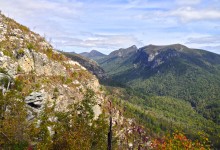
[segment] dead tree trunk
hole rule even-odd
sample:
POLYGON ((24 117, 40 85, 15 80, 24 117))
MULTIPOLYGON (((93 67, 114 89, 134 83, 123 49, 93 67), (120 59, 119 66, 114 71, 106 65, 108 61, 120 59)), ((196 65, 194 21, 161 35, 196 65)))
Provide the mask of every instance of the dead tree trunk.
POLYGON ((109 126, 108 139, 108 150, 112 150, 112 118, 110 115, 109 122, 109 126))
POLYGON ((111 101, 108 102, 110 103, 109 110, 109 126, 108 139, 108 145, 107 150, 112 150, 112 111, 111 107, 112 109, 111 105, 111 101))

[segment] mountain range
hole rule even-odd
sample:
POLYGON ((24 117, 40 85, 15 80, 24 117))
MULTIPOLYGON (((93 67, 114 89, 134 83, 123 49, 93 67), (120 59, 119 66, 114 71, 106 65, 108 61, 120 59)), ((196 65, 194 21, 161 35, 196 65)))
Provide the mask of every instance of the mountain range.
MULTIPOLYGON (((154 96, 164 97, 164 96, 171 100, 170 105, 179 101, 183 102, 182 106, 190 104, 191 109, 195 110, 198 115, 214 122, 218 126, 220 123, 220 79, 220 55, 207 51, 199 49, 192 49, 180 44, 175 44, 171 45, 166 45, 160 46, 154 45, 150 45, 138 48, 135 45, 125 49, 120 49, 112 52, 108 55, 100 59, 94 59, 105 71, 113 81, 117 82, 119 86, 128 89, 131 96, 133 94, 139 97, 134 100, 130 97, 128 101, 147 111, 151 101, 148 99, 155 99, 154 96)), ((166 105, 165 111, 172 109, 161 101, 161 105, 166 105)), ((112 85, 112 81, 106 84, 108 85, 112 85)), ((215 130, 220 128, 215 126, 215 130)), ((155 107, 161 107, 160 105, 155 107)), ((219 132, 215 135, 219 135, 219 132)), ((159 101, 160 98, 156 100, 159 101)), ((176 116, 177 112, 175 112, 176 116)))

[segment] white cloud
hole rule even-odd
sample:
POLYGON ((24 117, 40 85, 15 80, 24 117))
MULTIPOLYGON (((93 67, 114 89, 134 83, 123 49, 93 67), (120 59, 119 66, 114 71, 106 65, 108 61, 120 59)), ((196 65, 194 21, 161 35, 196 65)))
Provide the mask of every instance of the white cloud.
POLYGON ((187 42, 185 43, 190 44, 220 44, 220 36, 203 36, 199 37, 196 37, 188 38, 187 42))
POLYGON ((176 10, 171 11, 166 15, 168 16, 172 16, 179 17, 181 21, 186 22, 198 20, 219 20, 220 18, 220 10, 208 9, 195 9, 191 7, 182 7, 184 8, 180 8, 176 10))
POLYGON ((158 8, 158 9, 160 8, 165 9, 163 8, 168 8, 173 4, 165 1, 149 0, 128 0, 128 3, 124 4, 120 4, 120 6, 119 4, 120 8, 131 9, 143 9, 158 8))
POLYGON ((179 5, 196 5, 202 2, 200 1, 202 0, 175 0, 175 2, 179 5))
POLYGON ((40 15, 43 15, 48 16, 48 14, 51 14, 64 17, 77 16, 78 16, 83 6, 83 4, 74 0, 70 2, 66 0, 65 0, 61 2, 57 1, 39 0, 38 1, 34 0, 3 0, 5 1, 0 1, 0 9, 4 12, 2 13, 10 14, 10 16, 12 16, 16 18, 21 17, 27 18, 27 16, 31 17, 35 16, 39 16, 44 17, 40 15))
POLYGON ((71 26, 72 26, 71 22, 77 22, 77 23, 81 21, 80 18, 83 14, 84 8, 85 8, 83 3, 76 0, 61 0, 63 1, 55 0, 4 0, 0 0, 0 10, 2 10, 2 13, 11 18, 35 31, 43 36, 46 35, 48 39, 55 39, 55 36, 59 36, 63 35, 67 36, 77 30, 73 28, 67 28, 71 26))
POLYGON ((119 48, 127 47, 133 45, 143 46, 143 43, 133 36, 131 35, 96 35, 92 37, 87 37, 86 39, 72 38, 64 38, 62 37, 60 38, 64 40, 62 42, 56 41, 55 40, 54 44, 59 45, 63 47, 66 46, 79 47, 83 47, 91 49, 96 48, 114 49, 119 48))

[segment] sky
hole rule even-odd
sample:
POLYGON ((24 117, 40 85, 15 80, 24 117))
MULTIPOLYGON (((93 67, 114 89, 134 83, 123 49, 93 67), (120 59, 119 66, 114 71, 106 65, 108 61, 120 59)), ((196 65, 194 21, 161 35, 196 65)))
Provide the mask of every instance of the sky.
POLYGON ((135 45, 139 47, 145 46, 150 44, 159 45, 165 45, 179 43, 192 48, 202 48, 220 54, 220 0, 0 0, 0 10, 7 16, 26 26, 45 37, 56 49, 80 53, 81 52, 90 51, 94 49, 106 54, 107 54, 114 50, 121 48, 126 48, 135 45))

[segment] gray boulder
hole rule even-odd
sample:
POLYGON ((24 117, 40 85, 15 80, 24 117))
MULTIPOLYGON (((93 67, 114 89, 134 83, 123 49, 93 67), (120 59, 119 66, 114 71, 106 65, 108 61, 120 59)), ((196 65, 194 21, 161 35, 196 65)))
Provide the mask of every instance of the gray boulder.
POLYGON ((28 114, 28 120, 31 120, 43 110, 43 108, 46 98, 46 94, 43 92, 32 92, 29 96, 25 97, 25 102, 27 105, 29 109, 28 114))

